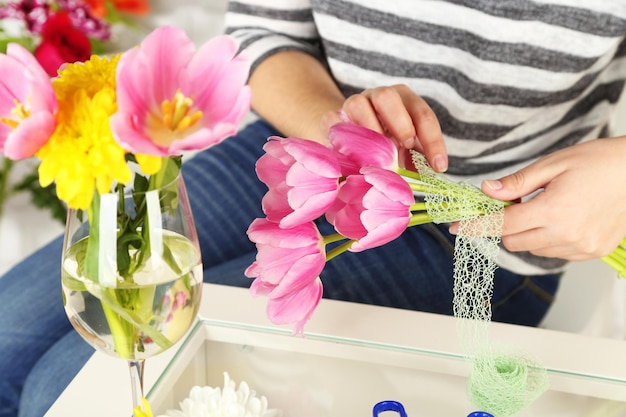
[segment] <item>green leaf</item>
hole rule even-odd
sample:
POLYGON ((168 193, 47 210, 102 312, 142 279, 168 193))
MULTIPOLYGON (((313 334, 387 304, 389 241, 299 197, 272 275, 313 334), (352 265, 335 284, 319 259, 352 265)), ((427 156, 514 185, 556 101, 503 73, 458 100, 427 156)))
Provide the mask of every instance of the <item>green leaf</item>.
POLYGON ((100 236, 99 227, 92 226, 100 224, 100 194, 96 192, 94 195, 91 205, 88 210, 88 215, 90 227, 88 238, 84 265, 85 277, 95 282, 99 282, 99 246, 100 236))
POLYGON ((118 271, 122 277, 129 278, 136 269, 136 265, 132 265, 130 253, 131 251, 131 247, 141 252, 145 242, 143 240, 140 234, 132 230, 126 230, 118 236, 117 243, 117 265, 118 271))

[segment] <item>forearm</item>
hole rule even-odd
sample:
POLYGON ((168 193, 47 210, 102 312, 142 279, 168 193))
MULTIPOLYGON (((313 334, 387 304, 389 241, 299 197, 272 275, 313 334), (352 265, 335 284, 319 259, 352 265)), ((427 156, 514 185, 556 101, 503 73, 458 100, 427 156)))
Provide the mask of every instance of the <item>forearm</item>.
POLYGON ((293 136, 315 140, 323 142, 327 141, 320 125, 323 116, 330 111, 337 111, 341 108, 345 99, 328 72, 320 62, 313 57, 305 53, 297 51, 284 51, 276 54, 263 61, 255 70, 251 76, 249 83, 253 91, 252 107, 258 114, 273 125, 286 136, 293 136))

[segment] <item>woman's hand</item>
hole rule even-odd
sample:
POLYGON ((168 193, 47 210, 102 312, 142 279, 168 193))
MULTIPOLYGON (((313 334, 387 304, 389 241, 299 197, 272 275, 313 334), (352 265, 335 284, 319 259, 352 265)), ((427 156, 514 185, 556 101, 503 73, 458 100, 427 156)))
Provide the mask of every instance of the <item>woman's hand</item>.
MULTIPOLYGON (((448 166, 447 154, 440 126, 436 116, 432 110, 424 100, 405 85, 395 85, 368 89, 359 94, 348 97, 343 104, 342 111, 350 121, 383 134, 393 139, 398 144, 400 157, 408 154, 406 150, 415 149, 423 153, 433 168, 439 172, 445 171, 448 166)), ((335 123, 341 121, 341 115, 334 111, 326 114, 322 119, 322 130, 326 131, 335 123)))
POLYGON ((577 145, 555 152, 516 172, 499 180, 485 181, 482 186, 483 191, 490 196, 502 200, 515 200, 528 195, 537 190, 544 189, 538 195, 527 201, 506 207, 502 239, 504 246, 511 251, 529 251, 536 255, 574 260, 585 260, 606 255, 616 248, 626 234, 626 137, 607 139, 601 139, 577 145))

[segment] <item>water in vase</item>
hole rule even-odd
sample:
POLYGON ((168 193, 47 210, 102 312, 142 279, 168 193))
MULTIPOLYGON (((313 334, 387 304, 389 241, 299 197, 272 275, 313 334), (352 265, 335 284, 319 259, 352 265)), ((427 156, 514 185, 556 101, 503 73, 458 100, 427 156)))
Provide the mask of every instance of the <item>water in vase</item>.
POLYGON ((116 277, 116 287, 106 286, 83 276, 81 263, 86 249, 87 239, 81 240, 71 246, 64 258, 62 270, 62 284, 66 313, 72 324, 82 337, 97 349, 117 357, 130 360, 141 360, 155 355, 169 348, 187 332, 195 318, 199 306, 202 286, 202 267, 195 247, 187 238, 175 233, 163 231, 163 247, 168 248, 167 256, 153 254, 132 274, 132 279, 116 277))

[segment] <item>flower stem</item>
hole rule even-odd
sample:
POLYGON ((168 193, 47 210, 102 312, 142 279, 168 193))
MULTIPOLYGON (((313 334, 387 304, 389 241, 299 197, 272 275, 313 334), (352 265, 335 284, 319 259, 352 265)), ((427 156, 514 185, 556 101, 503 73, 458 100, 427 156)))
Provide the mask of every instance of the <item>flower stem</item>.
POLYGON ((420 181, 423 181, 423 177, 420 173, 403 168, 399 167, 396 172, 401 176, 413 179, 420 181))
POLYGON ((417 211, 421 212, 426 211, 426 203, 424 202, 417 202, 412 205, 409 208, 411 212, 417 211))
POLYGON ((323 236, 323 242, 325 245, 328 244, 340 241, 348 238, 338 233, 334 233, 336 234, 326 235, 328 236, 323 236))
POLYGON ((8 183, 10 173, 14 163, 14 161, 8 158, 4 157, 2 170, 0 174, 0 219, 2 216, 5 202, 11 194, 8 189, 8 183))
POLYGON ((424 212, 419 212, 421 213, 413 214, 406 228, 432 222, 433 220, 428 213, 424 212))
MULTIPOLYGON (((134 343, 136 339, 135 335, 136 331, 134 327, 127 321, 122 318, 106 303, 102 301, 102 307, 113 338, 115 350, 119 357, 125 359, 133 359, 135 354, 134 347, 134 343)), ((105 289, 105 291, 111 291, 113 290, 105 289)), ((110 294, 114 297, 116 295, 110 294)))
POLYGON ((412 191, 427 194, 438 194, 440 190, 436 187, 427 184, 421 183, 408 182, 409 185, 412 191))
POLYGON ((326 260, 327 262, 348 250, 356 240, 350 240, 346 242, 327 252, 326 256, 326 260))

